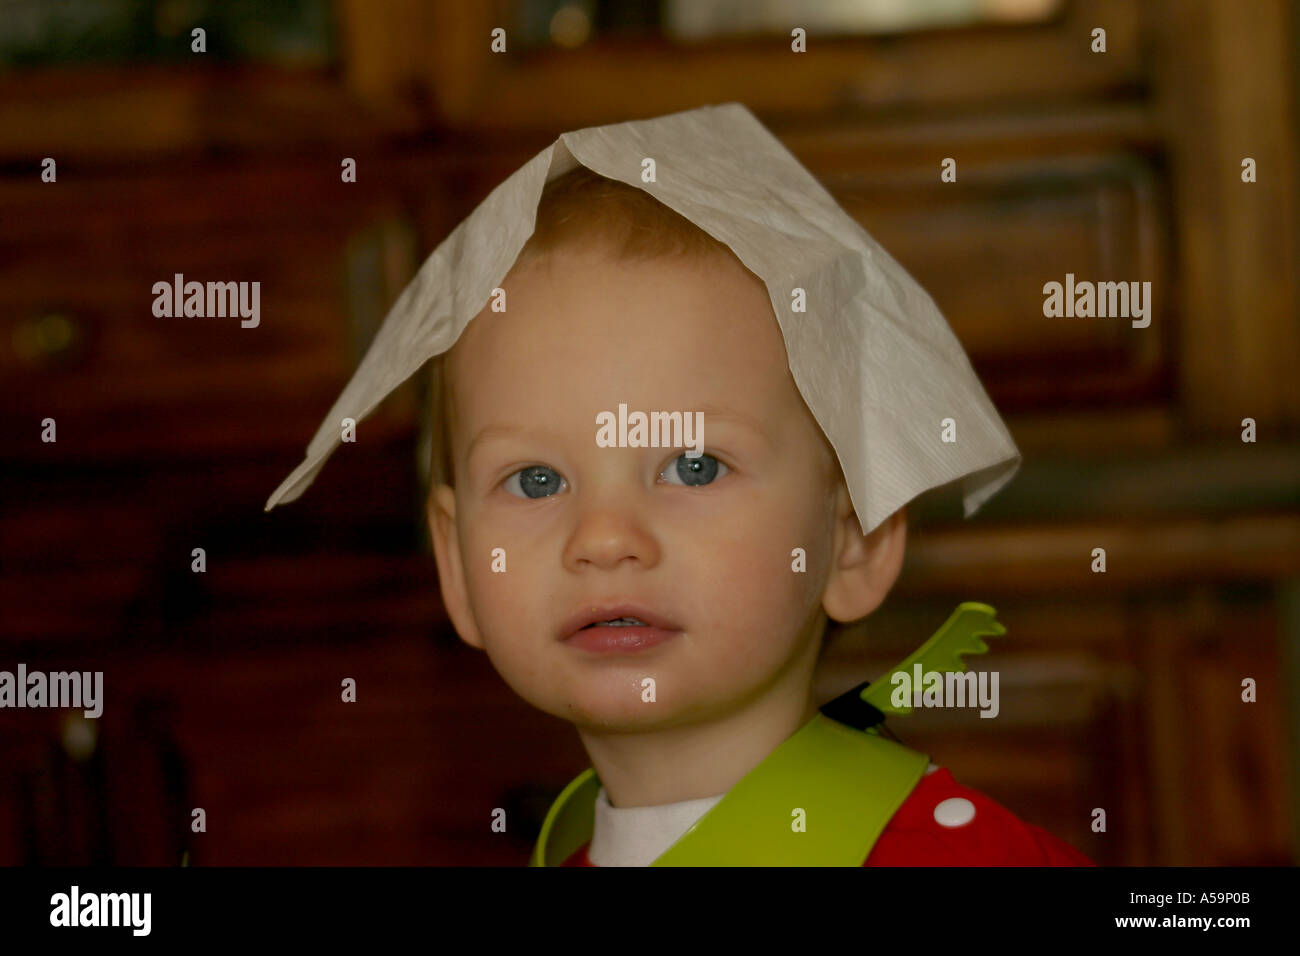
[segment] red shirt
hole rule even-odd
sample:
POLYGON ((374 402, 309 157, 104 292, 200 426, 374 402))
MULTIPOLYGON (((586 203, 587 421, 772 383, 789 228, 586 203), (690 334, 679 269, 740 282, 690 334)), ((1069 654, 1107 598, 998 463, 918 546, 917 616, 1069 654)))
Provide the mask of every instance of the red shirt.
MULTIPOLYGON (((1002 806, 977 791, 958 785, 947 769, 939 768, 925 775, 886 826, 865 861, 863 866, 1094 866, 1086 856, 1039 827, 1023 822, 1002 806)), ((563 866, 592 866, 587 855, 589 844, 584 844, 564 862, 563 866)))

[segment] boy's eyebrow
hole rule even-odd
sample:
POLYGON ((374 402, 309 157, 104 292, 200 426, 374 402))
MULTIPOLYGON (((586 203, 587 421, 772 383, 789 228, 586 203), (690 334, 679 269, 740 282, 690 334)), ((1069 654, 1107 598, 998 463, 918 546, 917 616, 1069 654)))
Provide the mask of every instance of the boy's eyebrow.
POLYGON ((714 418, 728 420, 749 428, 765 440, 771 446, 775 447, 776 443, 772 436, 759 420, 737 410, 715 405, 704 404, 691 407, 690 412, 701 412, 704 416, 704 423, 706 431, 709 419, 714 418))
POLYGON ((487 439, 510 436, 520 434, 536 434, 535 430, 521 425, 501 424, 493 424, 480 429, 471 440, 466 450, 466 461, 470 458, 476 445, 487 439))
MULTIPOLYGON (((728 420, 754 431, 770 445, 775 447, 776 443, 771 435, 759 420, 736 410, 716 405, 705 404, 674 410, 684 414, 703 413, 706 427, 710 418, 728 420)), ((513 424, 492 424, 480 429, 471 440, 466 451, 466 460, 470 458, 476 445, 488 439, 518 435, 535 435, 548 430, 513 424)))

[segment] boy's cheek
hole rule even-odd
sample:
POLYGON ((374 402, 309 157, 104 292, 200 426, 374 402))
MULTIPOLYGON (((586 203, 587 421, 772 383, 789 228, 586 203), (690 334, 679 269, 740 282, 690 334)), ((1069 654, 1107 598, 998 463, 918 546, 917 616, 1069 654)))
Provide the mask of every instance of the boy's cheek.
POLYGON ((803 618, 819 604, 828 556, 818 542, 809 540, 803 545, 791 543, 803 540, 802 536, 792 535, 784 540, 763 540, 715 553, 710 561, 706 561, 697 580, 711 597, 710 603, 732 621, 746 621, 749 626, 763 630, 774 628, 787 629, 803 618))
POLYGON ((481 628, 511 611, 524 594, 529 562, 526 555, 507 536, 488 533, 473 533, 462 542, 462 560, 465 582, 471 607, 481 628))
MULTIPOLYGON (((732 567, 749 579, 762 581, 768 586, 791 582, 794 575, 816 575, 825 559, 827 530, 802 500, 793 508, 785 500, 759 502, 760 506, 741 510, 727 517, 725 525, 715 525, 704 540, 712 538, 711 562, 720 567, 732 567)), ((703 537, 697 525, 689 534, 687 546, 697 546, 703 537)))
POLYGON ((697 572, 691 575, 698 593, 707 596, 707 604, 716 610, 723 621, 745 621, 748 626, 763 629, 785 623, 802 615, 816 590, 816 569, 796 570, 805 566, 804 559, 790 556, 793 549, 784 542, 757 541, 745 546, 737 545, 714 552, 697 566, 697 572))

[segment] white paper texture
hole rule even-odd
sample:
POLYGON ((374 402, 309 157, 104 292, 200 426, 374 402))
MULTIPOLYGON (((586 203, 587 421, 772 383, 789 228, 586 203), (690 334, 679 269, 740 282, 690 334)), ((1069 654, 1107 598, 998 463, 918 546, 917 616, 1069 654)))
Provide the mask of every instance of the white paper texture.
POLYGON ((785 343, 792 375, 804 399, 837 453, 864 534, 923 491, 960 479, 967 518, 1011 479, 1020 465, 1020 453, 969 364, 966 354, 928 294, 844 211, 790 152, 741 104, 729 103, 643 120, 567 132, 502 183, 433 252, 390 310, 365 357, 309 444, 305 459, 270 496, 265 510, 300 497, 340 443, 342 418, 360 421, 431 358, 449 349, 504 279, 533 230, 537 206, 545 183, 581 164, 602 175, 641 188, 731 248, 745 266, 765 282, 785 343), (641 182, 643 158, 655 159, 657 182, 641 182), (792 312, 792 291, 803 288, 807 312, 792 312), (955 421, 956 442, 941 441, 944 419, 955 421))

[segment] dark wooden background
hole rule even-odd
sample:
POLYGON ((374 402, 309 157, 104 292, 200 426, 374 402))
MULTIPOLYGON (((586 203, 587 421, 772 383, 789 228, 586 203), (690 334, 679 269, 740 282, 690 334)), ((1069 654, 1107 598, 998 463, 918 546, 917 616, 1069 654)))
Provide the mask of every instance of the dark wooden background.
POLYGON ((1001 718, 927 712, 897 721, 896 732, 958 776, 1107 864, 1294 864, 1297 860, 1300 651, 1300 323, 1297 319, 1297 5, 1283 0, 1067 3, 1045 21, 811 40, 802 56, 781 35, 680 44, 650 32, 593 35, 581 45, 489 53, 488 30, 511 22, 512 5, 343 0, 331 6, 334 46, 326 62, 304 65, 179 55, 166 62, 41 64, 0 73, 0 669, 105 670, 105 715, 90 723, 62 711, 0 710, 0 863, 263 864, 503 864, 523 862, 547 802, 586 762, 572 729, 524 705, 447 626, 425 537, 415 448, 423 399, 418 380, 382 407, 299 501, 266 516, 261 505, 299 457, 392 300, 427 253, 502 179, 564 130, 733 100, 745 101, 937 299, 1027 457, 1021 476, 970 523, 949 488, 914 503, 906 569, 883 609, 832 648, 820 687, 828 698, 905 655, 963 599, 992 602, 1008 630, 986 661, 1002 674, 1001 718), (1082 279, 1151 280, 1156 314, 1146 330, 1122 320, 1043 318, 1041 285, 1069 272, 1082 279), (236 320, 154 318, 151 285, 180 272, 193 279, 262 282, 261 327, 243 330, 236 320), (340 183, 341 158, 357 158, 359 182, 340 183), (339 703, 342 678, 358 680, 358 703, 339 703), (939 162, 957 158, 958 183, 939 182, 939 162), (39 162, 57 158, 58 183, 40 183, 39 162), (1107 28, 1107 53, 1089 52, 1092 27, 1107 28), (1257 159, 1258 183, 1240 182, 1242 157, 1257 159), (509 832, 490 832, 493 808, 508 809, 509 832), (1108 573, 1089 572, 1094 547, 1107 549, 1108 573), (1258 703, 1240 702, 1242 678, 1258 681, 1258 703), (39 441, 43 418, 57 420, 58 443, 39 441), (207 573, 189 570, 194 547, 207 549, 207 573), (1258 442, 1240 441, 1244 417, 1258 421, 1258 442), (194 807, 206 810, 207 832, 189 830, 194 807), (1107 810, 1106 833, 1088 827, 1095 807, 1107 810))

